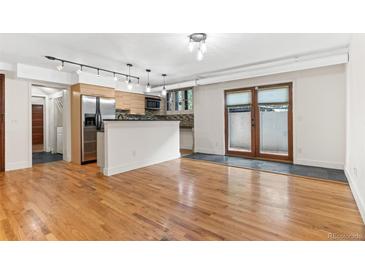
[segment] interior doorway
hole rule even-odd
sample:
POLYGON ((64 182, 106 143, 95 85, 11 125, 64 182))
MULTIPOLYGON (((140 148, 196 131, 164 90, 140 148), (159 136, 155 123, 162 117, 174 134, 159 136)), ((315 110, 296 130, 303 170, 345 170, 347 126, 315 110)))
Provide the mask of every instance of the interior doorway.
POLYGON ((34 85, 32 87, 32 163, 35 164, 44 163, 63 160, 63 103, 64 89, 34 85))
POLYGON ((292 83, 284 83, 282 84, 270 85, 236 89, 225 91, 225 124, 226 154, 234 156, 244 156, 256 158, 280 160, 293 162, 293 143, 292 120, 292 83))
POLYGON ((32 104, 32 151, 35 152, 43 152, 44 150, 44 105, 42 104, 32 104))

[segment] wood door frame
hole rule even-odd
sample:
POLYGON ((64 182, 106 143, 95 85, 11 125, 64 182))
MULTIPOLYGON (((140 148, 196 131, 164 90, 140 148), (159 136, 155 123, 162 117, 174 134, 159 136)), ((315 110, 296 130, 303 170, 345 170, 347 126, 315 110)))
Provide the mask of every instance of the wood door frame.
POLYGON ((0 172, 5 170, 5 76, 4 74, 0 74, 0 128, 0 172))
POLYGON ((225 124, 225 151, 226 155, 231 156, 238 156, 259 159, 265 159, 269 160, 289 162, 293 162, 293 101, 292 96, 293 82, 285 82, 276 84, 260 85, 242 88, 230 89, 224 91, 225 124), (267 154, 260 153, 260 126, 259 111, 257 99, 257 94, 259 89, 266 88, 264 89, 271 88, 283 87, 284 86, 288 87, 289 96, 288 105, 288 156, 283 155, 267 154), (245 152, 233 151, 228 150, 228 114, 226 104, 226 99, 227 93, 238 92, 246 91, 252 91, 252 103, 251 118, 253 119, 251 122, 251 145, 252 151, 249 153, 245 152))

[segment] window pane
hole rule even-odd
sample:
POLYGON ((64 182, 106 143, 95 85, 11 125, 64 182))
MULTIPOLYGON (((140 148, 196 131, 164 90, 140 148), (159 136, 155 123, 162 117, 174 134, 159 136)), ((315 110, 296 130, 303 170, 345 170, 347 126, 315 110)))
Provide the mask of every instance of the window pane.
POLYGON ((233 93, 227 93, 226 98, 226 105, 228 106, 243 105, 247 104, 251 104, 251 92, 235 92, 233 93))
POLYGON ((228 149, 234 151, 244 151, 251 152, 251 105, 244 105, 246 106, 234 107, 227 107, 228 115, 228 137, 229 135, 228 142, 228 149))
POLYGON ((181 91, 175 91, 175 111, 181 111, 183 108, 183 91, 179 90, 181 91))
POLYGON ((279 88, 267 89, 259 90, 258 95, 258 103, 279 103, 288 102, 289 98, 289 91, 288 87, 283 87, 279 88))
POLYGON ((266 154, 288 155, 288 104, 276 104, 270 105, 266 104, 264 105, 259 105, 260 119, 260 152, 266 154))
POLYGON ((188 106, 188 110, 192 110, 193 108, 193 93, 192 89, 191 89, 187 91, 187 98, 188 106))

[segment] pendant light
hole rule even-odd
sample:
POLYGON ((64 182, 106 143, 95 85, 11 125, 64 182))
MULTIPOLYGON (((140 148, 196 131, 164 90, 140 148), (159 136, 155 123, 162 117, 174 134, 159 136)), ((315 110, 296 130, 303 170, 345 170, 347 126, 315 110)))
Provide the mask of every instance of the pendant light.
POLYGON ((133 85, 130 75, 130 70, 133 65, 131 64, 127 64, 128 68, 128 72, 127 83, 127 87, 130 91, 133 87, 133 85))
POLYGON ((161 94, 162 96, 166 96, 167 92, 166 86, 165 79, 167 75, 166 74, 162 74, 163 80, 163 84, 164 82, 161 94))
POLYGON ((150 69, 146 69, 147 74, 148 82, 146 86, 146 90, 147 94, 149 92, 151 92, 151 86, 149 82, 149 75, 151 71, 150 69))
POLYGON ((118 81, 118 78, 115 72, 114 71, 113 76, 114 81, 118 81))
POLYGON ((101 70, 97 69, 97 76, 100 77, 100 71, 101 70))

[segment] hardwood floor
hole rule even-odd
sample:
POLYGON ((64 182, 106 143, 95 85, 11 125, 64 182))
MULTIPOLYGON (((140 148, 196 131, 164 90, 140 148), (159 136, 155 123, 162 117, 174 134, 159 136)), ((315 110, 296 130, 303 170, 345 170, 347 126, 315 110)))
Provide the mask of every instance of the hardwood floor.
POLYGON ((81 166, 61 161, 37 165, 30 169, 0 173, 0 239, 5 240, 318 240, 365 239, 365 229, 348 185, 230 167, 187 159, 179 159, 109 177, 102 176, 95 164, 81 166))

